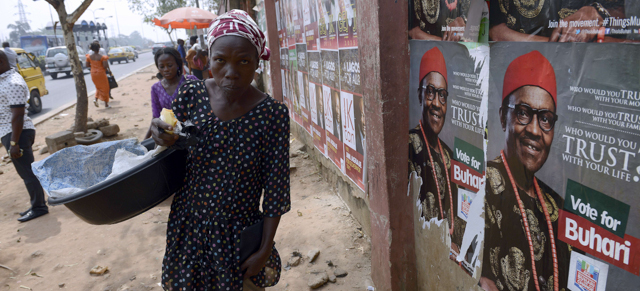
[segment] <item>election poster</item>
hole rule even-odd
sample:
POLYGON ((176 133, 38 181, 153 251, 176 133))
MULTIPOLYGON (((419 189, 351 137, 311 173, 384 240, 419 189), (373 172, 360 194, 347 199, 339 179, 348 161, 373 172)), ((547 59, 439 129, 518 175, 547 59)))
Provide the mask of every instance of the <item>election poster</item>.
POLYGON ((326 147, 326 134, 324 124, 325 124, 324 107, 324 99, 323 94, 321 58, 319 50, 307 53, 309 68, 309 90, 310 110, 312 125, 311 123, 312 137, 314 142, 314 146, 324 155, 327 156, 326 147))
MULTIPOLYGON (((288 60, 289 52, 288 48, 280 48, 280 59, 282 87, 283 97, 283 101, 289 109, 293 108, 292 106, 291 97, 289 89, 288 74, 289 63, 288 60)), ((293 110, 289 110, 290 117, 293 119, 293 110)))
POLYGON ((484 227, 483 210, 485 165, 484 144, 484 133, 486 117, 482 110, 488 95, 489 46, 476 43, 439 42, 410 40, 411 62, 409 88, 410 123, 409 128, 409 189, 407 194, 414 204, 414 223, 419 287, 428 291, 430 282, 441 280, 454 282, 462 280, 474 280, 478 283, 484 227), (434 272, 430 265, 438 261, 443 272, 434 272))
POLYGON ((337 29, 338 33, 338 46, 341 48, 345 48, 358 47, 357 34, 356 11, 356 0, 339 0, 338 23, 337 29))
POLYGON ((322 68, 322 79, 323 83, 322 90, 324 104, 326 143, 326 149, 328 158, 332 160, 335 165, 344 172, 343 132, 342 129, 341 106, 339 68, 339 52, 336 50, 321 50, 322 68))
POLYGON ((309 83, 307 63, 307 59, 306 42, 301 44, 296 44, 297 61, 298 69, 296 77, 297 77, 298 89, 301 110, 302 124, 303 128, 311 135, 311 127, 309 97, 309 83))
POLYGON ((294 121, 300 125, 300 126, 304 126, 303 115, 303 104, 304 100, 301 98, 300 85, 300 76, 301 72, 298 71, 298 59, 296 47, 295 43, 289 46, 289 72, 288 76, 289 80, 289 88, 292 101, 293 105, 294 117, 294 121))
POLYGON ((319 21, 319 29, 320 45, 322 49, 338 49, 338 37, 337 33, 338 13, 339 10, 336 4, 336 0, 317 0, 320 2, 319 21))
POLYGON ((485 0, 409 0, 408 5, 409 14, 408 23, 409 35, 410 39, 419 40, 450 41, 486 42, 487 37, 485 32, 488 26, 489 19, 489 9, 485 0))
POLYGON ((364 100, 361 87, 359 59, 359 52, 357 47, 339 50, 340 69, 340 90, 342 125, 344 149, 345 173, 360 189, 364 191, 365 176, 366 168, 366 142, 364 100))
POLYGON ((318 24, 319 12, 321 8, 321 0, 302 0, 304 4, 304 9, 305 39, 307 46, 307 51, 319 51, 320 49, 319 25, 318 24))
POLYGON ((614 42, 640 42, 640 1, 634 0, 603 0, 599 1, 585 0, 564 1, 560 0, 491 0, 490 9, 490 38, 494 41, 527 41, 550 42, 595 42, 599 43, 614 42))
POLYGON ((540 43, 498 42, 491 45, 490 90, 488 106, 488 137, 486 175, 486 222, 482 279, 488 291, 490 285, 516 290, 534 290, 539 287, 554 286, 570 290, 621 290, 636 290, 640 282, 640 219, 638 187, 640 180, 640 82, 640 49, 634 44, 540 43))
POLYGON ((280 48, 286 47, 287 38, 286 33, 286 24, 287 26, 286 19, 285 8, 284 4, 287 0, 277 0, 275 1, 276 11, 276 20, 278 33, 279 45, 280 48))

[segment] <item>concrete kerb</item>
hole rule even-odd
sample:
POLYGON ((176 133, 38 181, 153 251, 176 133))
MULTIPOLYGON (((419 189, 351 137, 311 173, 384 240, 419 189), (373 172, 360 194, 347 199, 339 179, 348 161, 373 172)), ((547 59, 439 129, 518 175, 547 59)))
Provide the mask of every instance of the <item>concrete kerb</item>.
MULTIPOLYGON (((34 119, 33 120, 34 125, 38 125, 51 118, 61 112, 77 104, 77 100, 74 101, 70 102, 59 107, 45 114, 34 119)), ((122 80, 150 67, 151 66, 156 64, 152 63, 148 65, 132 72, 124 76, 117 79, 116 81, 119 82, 122 80)), ((88 92, 88 96, 94 95, 96 90, 92 90, 94 91, 88 92)))

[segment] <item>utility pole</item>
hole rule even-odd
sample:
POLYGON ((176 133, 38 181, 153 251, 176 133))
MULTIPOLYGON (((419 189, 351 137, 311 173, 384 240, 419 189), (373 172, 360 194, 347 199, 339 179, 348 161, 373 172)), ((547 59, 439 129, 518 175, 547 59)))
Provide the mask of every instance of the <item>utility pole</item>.
POLYGON ((118 30, 118 36, 121 35, 120 30, 118 18, 116 6, 116 3, 114 2, 113 1, 115 14, 116 15, 116 19, 118 30))
POLYGON ((57 22, 54 22, 51 10, 51 5, 47 5, 50 13, 51 21, 54 32, 55 42, 55 46, 59 46, 58 41, 56 29, 56 26, 57 22))
POLYGON ((26 15, 27 14, 24 9, 24 7, 21 1, 22 0, 18 0, 18 6, 17 4, 18 9, 18 13, 17 13, 19 16, 20 22, 24 23, 28 23, 28 21, 26 15))

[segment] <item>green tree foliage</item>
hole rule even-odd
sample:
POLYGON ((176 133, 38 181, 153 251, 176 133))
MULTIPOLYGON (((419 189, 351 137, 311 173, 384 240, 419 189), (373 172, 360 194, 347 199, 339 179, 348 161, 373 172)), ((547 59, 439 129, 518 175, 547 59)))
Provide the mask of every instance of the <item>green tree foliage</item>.
POLYGON ((15 22, 15 23, 7 25, 7 29, 11 30, 9 37, 12 43, 19 43, 20 39, 21 36, 28 35, 31 29, 29 23, 18 21, 15 22))

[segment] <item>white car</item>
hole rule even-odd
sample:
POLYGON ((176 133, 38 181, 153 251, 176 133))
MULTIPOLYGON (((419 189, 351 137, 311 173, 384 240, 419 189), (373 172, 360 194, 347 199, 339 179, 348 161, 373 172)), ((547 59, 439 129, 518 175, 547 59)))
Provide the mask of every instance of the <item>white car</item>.
MULTIPOLYGON (((72 73, 70 62, 68 56, 68 51, 66 46, 60 46, 54 47, 48 49, 46 53, 45 59, 46 65, 46 72, 51 75, 52 79, 57 79, 59 73, 64 73, 69 77, 72 73)), ((85 51, 78 46, 76 48, 79 57, 82 64, 83 70, 89 72, 90 68, 85 66, 84 57, 85 59, 85 51)))

